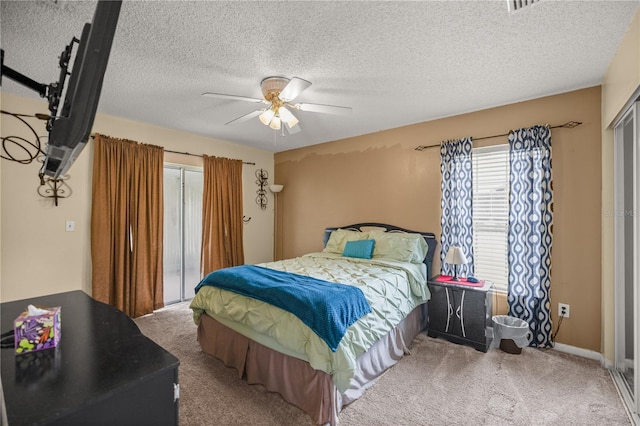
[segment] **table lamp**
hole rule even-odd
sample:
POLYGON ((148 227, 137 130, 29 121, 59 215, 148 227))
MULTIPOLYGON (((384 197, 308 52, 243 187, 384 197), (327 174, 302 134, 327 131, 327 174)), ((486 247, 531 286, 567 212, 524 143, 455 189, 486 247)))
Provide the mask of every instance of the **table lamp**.
POLYGON ((458 272, 458 265, 466 264, 468 261, 461 247, 455 246, 451 246, 448 251, 445 258, 445 262, 454 266, 454 275, 451 281, 459 281, 458 272))

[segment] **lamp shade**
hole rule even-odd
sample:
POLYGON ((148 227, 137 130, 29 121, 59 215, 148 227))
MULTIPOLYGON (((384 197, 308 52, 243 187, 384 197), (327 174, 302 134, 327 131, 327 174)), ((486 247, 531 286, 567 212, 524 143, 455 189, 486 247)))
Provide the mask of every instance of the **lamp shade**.
POLYGON ((282 191, 283 187, 283 185, 275 184, 273 184, 269 186, 270 190, 274 193, 278 193, 282 191))
POLYGON ((268 109, 261 113, 259 117, 259 118, 261 122, 265 125, 269 125, 276 112, 272 109, 268 109))
POLYGON ((451 246, 448 251, 445 258, 445 262, 449 264, 458 265, 466 264, 468 261, 461 247, 455 246, 451 246))
POLYGON ((297 118, 286 108, 283 106, 278 109, 280 119, 287 124, 289 128, 293 127, 299 122, 297 118))
POLYGON ((281 120, 279 116, 277 115, 273 117, 269 124, 269 127, 275 130, 279 130, 281 127, 281 120))

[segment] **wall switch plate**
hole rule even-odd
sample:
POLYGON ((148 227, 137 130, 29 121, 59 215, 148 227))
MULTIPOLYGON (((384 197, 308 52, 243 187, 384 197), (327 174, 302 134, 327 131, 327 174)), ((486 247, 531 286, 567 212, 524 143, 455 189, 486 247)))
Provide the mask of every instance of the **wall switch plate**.
POLYGON ((75 222, 71 220, 67 220, 65 223, 65 228, 66 232, 71 232, 75 231, 75 222))

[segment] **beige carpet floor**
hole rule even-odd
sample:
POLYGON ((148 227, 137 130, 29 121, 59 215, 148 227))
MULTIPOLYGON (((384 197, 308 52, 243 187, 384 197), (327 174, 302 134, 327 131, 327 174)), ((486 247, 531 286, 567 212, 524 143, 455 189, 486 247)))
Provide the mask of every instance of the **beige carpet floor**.
MULTIPOLYGON (((493 348, 486 355, 471 348, 421 334, 412 342, 411 353, 384 374, 365 395, 344 409, 340 416, 341 425, 625 425, 631 425, 609 374, 598 362, 552 350, 543 351, 526 347, 520 355, 509 354, 493 348)), ((283 401, 279 395, 267 391, 261 385, 250 385, 239 379, 236 370, 226 367, 218 360, 202 352, 196 340, 196 329, 187 303, 180 303, 135 320, 143 333, 180 359, 180 426, 220 425, 311 425, 310 418, 300 410, 283 401)))

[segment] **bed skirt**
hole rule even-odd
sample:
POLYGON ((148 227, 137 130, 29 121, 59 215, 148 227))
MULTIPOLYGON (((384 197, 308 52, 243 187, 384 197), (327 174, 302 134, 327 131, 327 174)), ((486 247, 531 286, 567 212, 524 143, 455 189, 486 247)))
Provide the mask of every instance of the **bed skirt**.
POLYGON ((408 348, 414 337, 427 326, 427 303, 416 308, 392 331, 357 358, 357 372, 346 392, 342 395, 333 384, 331 376, 325 372, 313 369, 307 362, 278 352, 258 343, 231 329, 205 314, 201 316, 198 332, 198 339, 203 351, 221 360, 226 366, 236 368, 241 379, 245 379, 250 384, 263 384, 267 390, 278 393, 288 402, 296 406, 305 412, 318 424, 337 425, 341 409, 361 396, 367 388, 371 387, 382 373, 409 352, 408 348))

